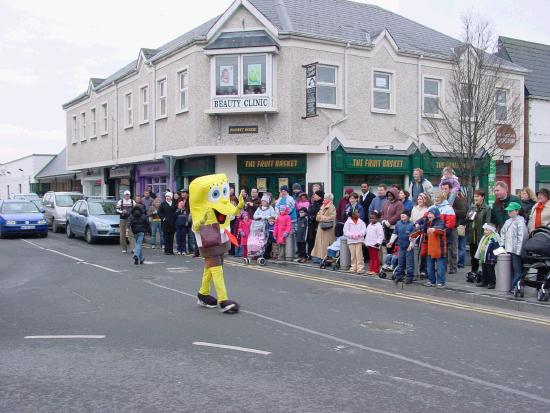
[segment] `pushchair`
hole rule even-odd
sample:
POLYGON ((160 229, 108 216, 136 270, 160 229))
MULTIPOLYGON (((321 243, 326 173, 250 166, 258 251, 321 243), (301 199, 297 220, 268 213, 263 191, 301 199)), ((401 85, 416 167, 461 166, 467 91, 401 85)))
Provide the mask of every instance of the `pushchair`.
POLYGON ((250 232, 247 243, 248 254, 248 258, 243 258, 244 264, 250 264, 251 259, 256 260, 257 264, 262 266, 266 265, 266 260, 264 256, 265 251, 268 239, 267 224, 262 220, 254 220, 251 225, 250 232))
POLYGON ((336 223, 335 232, 336 240, 331 244, 327 250, 327 255, 321 260, 320 267, 322 269, 330 268, 335 271, 340 269, 340 242, 343 235, 343 231, 344 223, 336 223))
POLYGON ((548 301, 550 297, 550 227, 547 226, 538 228, 531 233, 523 248, 522 257, 524 263, 524 271, 521 278, 516 285, 513 286, 513 292, 515 297, 523 297, 525 286, 536 288, 538 301, 548 301))

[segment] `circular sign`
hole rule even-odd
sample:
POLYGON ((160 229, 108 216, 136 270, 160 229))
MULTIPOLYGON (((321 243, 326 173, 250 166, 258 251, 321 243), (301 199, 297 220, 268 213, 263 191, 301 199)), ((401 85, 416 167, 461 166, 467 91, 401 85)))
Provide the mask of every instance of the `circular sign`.
POLYGON ((499 148, 506 150, 513 148, 517 141, 516 134, 514 128, 508 125, 503 125, 498 127, 496 133, 496 143, 499 148))

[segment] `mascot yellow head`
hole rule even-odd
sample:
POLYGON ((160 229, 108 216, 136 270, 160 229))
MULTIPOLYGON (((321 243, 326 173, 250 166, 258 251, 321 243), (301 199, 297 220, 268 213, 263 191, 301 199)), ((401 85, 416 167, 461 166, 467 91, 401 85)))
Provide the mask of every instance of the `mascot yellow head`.
POLYGON ((192 181, 189 188, 190 209, 193 220, 194 227, 200 224, 212 224, 219 223, 221 232, 230 227, 230 215, 235 215, 240 211, 229 201, 230 189, 226 174, 215 174, 199 177, 192 181))

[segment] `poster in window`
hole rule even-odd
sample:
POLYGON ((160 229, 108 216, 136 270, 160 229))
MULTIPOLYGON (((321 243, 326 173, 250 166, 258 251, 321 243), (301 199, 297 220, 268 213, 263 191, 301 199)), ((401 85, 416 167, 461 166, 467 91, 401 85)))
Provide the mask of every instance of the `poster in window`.
POLYGON ((226 66, 220 66, 219 71, 219 83, 220 87, 233 87, 234 85, 234 67, 230 65, 226 66))
POLYGON ((278 178, 278 186, 279 190, 282 186, 287 186, 288 188, 289 183, 289 179, 287 178, 278 178))
POLYGON ((267 192, 267 179, 265 178, 257 178, 256 183, 256 187, 259 193, 260 192, 267 192))
POLYGON ((247 77, 248 75, 248 85, 251 86, 261 86, 262 84, 262 65, 260 64, 248 64, 247 71, 248 69, 247 77))

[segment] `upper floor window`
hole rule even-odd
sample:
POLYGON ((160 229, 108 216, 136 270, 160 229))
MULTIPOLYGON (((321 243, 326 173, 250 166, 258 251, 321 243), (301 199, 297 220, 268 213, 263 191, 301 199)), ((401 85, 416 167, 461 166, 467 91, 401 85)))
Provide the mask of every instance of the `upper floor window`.
POLYGON ((460 109, 461 113, 461 118, 466 119, 471 119, 475 117, 474 98, 476 91, 476 86, 471 84, 463 83, 461 86, 460 93, 461 105, 460 109))
POLYGON ((149 113, 148 109, 149 97, 148 88, 149 87, 145 86, 140 89, 141 103, 141 122, 144 123, 148 121, 149 119, 149 113))
POLYGON ((319 65, 317 67, 317 103, 322 106, 323 105, 335 106, 337 103, 337 69, 335 66, 319 65))
POLYGON ((91 108, 90 113, 90 137, 93 138, 97 136, 97 131, 96 112, 96 108, 91 108))
POLYGON ((102 116, 102 134, 107 134, 108 132, 108 108, 107 103, 103 103, 101 106, 102 116))
POLYGON ((128 93, 125 95, 126 109, 126 118, 125 127, 129 127, 133 126, 133 110, 132 93, 128 93))
POLYGON ((393 86, 393 73, 381 72, 375 71, 373 75, 372 106, 375 111, 391 112, 393 104, 392 100, 393 86))
POLYGON ((86 132, 86 114, 87 113, 83 112, 81 114, 81 140, 83 141, 87 139, 86 132))
POLYGON ((497 122, 505 122, 507 119, 507 91, 504 89, 497 89, 495 95, 495 114, 497 122))
POLYGON ((167 81, 166 79, 162 79, 157 82, 158 105, 158 116, 161 117, 166 117, 167 115, 167 81))
POLYGON ((439 115, 440 113, 441 82, 439 79, 425 78, 423 88, 423 110, 424 114, 431 115, 439 115))
POLYGON ((78 138, 78 127, 77 116, 72 116, 72 143, 77 142, 78 138))
POLYGON ((178 111, 184 111, 188 109, 188 73, 186 69, 178 73, 178 111))

